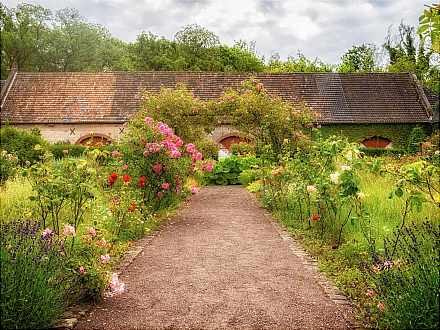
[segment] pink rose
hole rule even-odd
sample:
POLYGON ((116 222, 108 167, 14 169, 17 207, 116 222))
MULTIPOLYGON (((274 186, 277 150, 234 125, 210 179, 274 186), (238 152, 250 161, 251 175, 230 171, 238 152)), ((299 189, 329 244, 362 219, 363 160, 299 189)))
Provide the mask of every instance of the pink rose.
POLYGON ((193 154, 196 150, 195 145, 191 143, 190 143, 186 145, 186 150, 189 154, 193 154))
POLYGON ((181 152, 176 149, 172 149, 174 150, 171 150, 170 155, 171 158, 180 158, 181 156, 181 152))
POLYGON ((74 226, 72 226, 67 224, 64 226, 63 233, 66 236, 74 236, 75 234, 75 230, 74 226))
POLYGON ((164 195, 165 194, 161 191, 160 190, 157 194, 157 198, 160 199, 162 199, 164 195))
POLYGON ((107 255, 101 255, 100 258, 101 262, 104 264, 108 263, 110 261, 110 257, 109 254, 105 254, 107 255))
POLYGON ((162 172, 163 168, 162 164, 158 163, 157 163, 153 165, 152 168, 153 172, 156 174, 160 174, 162 172))
POLYGON ((193 186, 192 188, 191 186, 191 193, 194 194, 198 193, 198 191, 199 191, 197 187, 193 186))
POLYGON ((162 189, 167 190, 170 188, 170 184, 167 182, 163 183, 162 182, 161 187, 162 189))
POLYGON ((88 234, 93 237, 96 237, 97 233, 96 234, 96 229, 92 227, 91 227, 89 228, 88 229, 88 234))
POLYGON ((42 234, 42 238, 45 239, 50 237, 51 235, 52 237, 53 231, 49 228, 45 228, 47 229, 43 230, 42 234))
POLYGON ((86 274, 85 273, 85 268, 82 266, 80 266, 79 269, 79 273, 82 275, 86 274))
POLYGON ((122 170, 127 170, 128 169, 128 165, 126 164, 125 163, 122 167, 122 170))
POLYGON ((194 155, 193 153, 193 160, 198 161, 198 160, 202 160, 203 156, 202 153, 198 152, 197 151, 194 155))
POLYGON ((213 163, 209 162, 204 164, 203 163, 202 169, 203 171, 208 172, 212 172, 213 170, 213 163))
POLYGON ((151 126, 153 122, 153 119, 152 118, 147 116, 147 117, 144 118, 144 121, 146 125, 151 126))

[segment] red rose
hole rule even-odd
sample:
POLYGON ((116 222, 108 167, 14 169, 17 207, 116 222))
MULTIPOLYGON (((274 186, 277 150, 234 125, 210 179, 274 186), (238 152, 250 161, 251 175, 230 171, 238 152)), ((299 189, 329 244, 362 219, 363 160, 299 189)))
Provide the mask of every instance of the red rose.
POLYGON ((114 172, 113 173, 112 172, 110 176, 109 174, 108 181, 109 186, 112 186, 116 181, 118 177, 118 174, 114 172))
POLYGON ((128 212, 134 212, 136 209, 136 204, 135 202, 131 202, 131 203, 128 209, 128 212))
POLYGON ((141 176, 140 178, 139 176, 138 186, 141 188, 145 187, 146 178, 145 176, 141 176))
POLYGON ((127 174, 124 174, 122 178, 125 184, 128 184, 131 180, 131 176, 127 174))
POLYGON ((312 214, 310 218, 311 220, 312 221, 317 222, 315 221, 319 221, 321 217, 320 215, 315 213, 316 214, 312 214))

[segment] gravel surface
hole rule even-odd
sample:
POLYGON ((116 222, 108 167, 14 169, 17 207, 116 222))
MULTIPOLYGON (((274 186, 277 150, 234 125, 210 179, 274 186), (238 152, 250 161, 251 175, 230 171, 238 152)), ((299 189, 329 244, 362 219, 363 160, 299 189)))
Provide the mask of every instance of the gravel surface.
POLYGON ((243 187, 205 187, 175 216, 139 255, 128 268, 123 271, 120 278, 127 284, 127 291, 120 295, 107 298, 78 323, 77 329, 295 329, 345 329, 351 327, 336 304, 325 293, 312 270, 304 266, 302 260, 292 252, 253 197, 243 187))

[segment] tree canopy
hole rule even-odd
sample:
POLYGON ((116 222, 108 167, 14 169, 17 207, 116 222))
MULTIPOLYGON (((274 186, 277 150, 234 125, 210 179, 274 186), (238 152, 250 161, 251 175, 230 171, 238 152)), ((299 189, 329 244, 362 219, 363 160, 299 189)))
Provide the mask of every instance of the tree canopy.
POLYGON ((13 8, 9 8, 2 4, 0 8, 1 48, 1 77, 5 80, 13 67, 27 71, 90 71, 94 72, 107 71, 183 71, 267 72, 276 73, 303 72, 338 72, 342 73, 363 72, 412 72, 428 87, 438 91, 439 67, 434 64, 439 61, 439 6, 430 7, 423 12, 418 29, 402 23, 397 30, 390 29, 382 47, 369 43, 354 45, 342 54, 340 63, 334 64, 326 63, 318 58, 313 59, 306 57, 301 51, 283 61, 277 53, 266 59, 256 53, 255 42, 240 40, 231 46, 224 44, 214 32, 196 24, 186 26, 176 32, 173 39, 166 39, 148 31, 141 31, 134 42, 127 42, 113 37, 105 27, 86 21, 76 9, 63 9, 53 12, 39 5, 22 3, 13 8), (381 49, 387 56, 387 62, 384 66, 377 60, 381 49))

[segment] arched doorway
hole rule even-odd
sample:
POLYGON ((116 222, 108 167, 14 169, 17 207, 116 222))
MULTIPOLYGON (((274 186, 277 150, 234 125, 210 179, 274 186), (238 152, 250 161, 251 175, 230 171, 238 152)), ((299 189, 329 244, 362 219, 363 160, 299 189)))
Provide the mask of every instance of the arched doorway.
POLYGON ((392 141, 386 138, 385 138, 378 136, 374 136, 363 140, 361 143, 364 146, 368 148, 384 148, 391 147, 391 145, 392 141))
POLYGON ((234 135, 230 136, 229 136, 222 138, 219 142, 219 143, 223 149, 224 148, 230 150, 230 149, 233 144, 237 144, 241 142, 245 142, 247 143, 249 142, 248 139, 247 139, 234 135))
POLYGON ((80 138, 76 143, 79 144, 86 146, 93 147, 98 147, 107 145, 111 143, 111 138, 105 135, 101 134, 89 134, 80 138))

